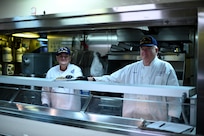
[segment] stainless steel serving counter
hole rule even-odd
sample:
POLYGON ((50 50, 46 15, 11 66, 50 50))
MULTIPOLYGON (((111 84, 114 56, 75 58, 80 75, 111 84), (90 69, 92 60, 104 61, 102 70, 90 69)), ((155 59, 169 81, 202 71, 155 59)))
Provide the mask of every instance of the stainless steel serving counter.
POLYGON ((164 96, 181 97, 185 93, 188 98, 195 95, 195 88, 193 87, 182 86, 178 87, 168 86, 141 86, 99 82, 81 81, 55 81, 42 78, 10 76, 0 76, 0 120, 6 122, 0 124, 0 134, 5 135, 29 136, 32 135, 68 135, 66 134, 75 135, 96 135, 106 135, 110 136, 119 135, 142 135, 146 136, 159 135, 184 135, 169 132, 144 129, 138 128, 141 123, 141 119, 129 118, 121 117, 120 113, 121 111, 121 103, 123 98, 96 96, 89 94, 81 94, 82 102, 82 109, 78 112, 44 107, 39 103, 34 102, 42 91, 39 88, 43 86, 58 87, 66 87, 74 89, 87 90, 92 90, 100 92, 104 92, 125 93, 135 94, 154 95, 164 96), (95 101, 99 101, 98 105, 95 105, 95 101), (16 123, 15 127, 12 126, 16 123), (154 94, 152 92, 154 89, 154 94))

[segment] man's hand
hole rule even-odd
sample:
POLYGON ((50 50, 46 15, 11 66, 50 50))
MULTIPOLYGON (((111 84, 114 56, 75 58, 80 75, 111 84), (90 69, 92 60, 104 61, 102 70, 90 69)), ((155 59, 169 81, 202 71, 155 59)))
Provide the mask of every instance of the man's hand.
POLYGON ((47 107, 49 107, 48 104, 42 104, 42 106, 47 107))
POLYGON ((75 79, 77 80, 83 80, 88 81, 88 78, 85 76, 80 76, 75 79))
POLYGON ((94 77, 87 77, 88 81, 96 81, 94 77))
POLYGON ((180 119, 176 117, 170 117, 170 122, 177 123, 181 122, 180 121, 180 119))

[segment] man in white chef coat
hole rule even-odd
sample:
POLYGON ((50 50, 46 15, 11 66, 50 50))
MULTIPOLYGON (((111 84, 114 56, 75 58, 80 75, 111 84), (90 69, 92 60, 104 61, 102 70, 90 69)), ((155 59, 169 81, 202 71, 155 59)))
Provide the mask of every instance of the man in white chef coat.
MULTIPOLYGON (((41 97, 42 105, 48 106, 54 108, 70 110, 75 111, 79 111, 81 108, 81 97, 78 95, 80 94, 79 90, 75 90, 67 88, 51 87, 43 87, 41 97)), ((59 64, 49 69, 46 75, 46 78, 55 80, 56 79, 65 79, 67 75, 68 76, 75 78, 82 76, 82 72, 81 68, 75 65, 70 63, 71 59, 71 55, 70 50, 68 47, 62 47, 58 49, 56 55, 56 59, 59 64)))
MULTIPOLYGON (((129 84, 141 85, 165 85, 178 86, 179 84, 175 71, 171 64, 165 61, 161 60, 157 57, 158 51, 158 45, 156 39, 150 35, 143 37, 140 41, 140 52, 141 60, 128 65, 118 70, 110 75, 106 75, 99 77, 88 77, 88 81, 100 81, 113 82, 129 84)), ((124 98, 138 99, 138 101, 123 100, 123 108, 122 115, 125 117, 138 118, 138 119, 142 118, 146 120, 155 120, 172 121, 172 119, 176 120, 180 118, 181 113, 181 109, 180 100, 176 98, 171 98, 159 96, 136 95, 128 94, 124 94, 124 98), (145 99, 152 102, 144 102, 145 99), (156 103, 152 101, 160 101, 160 103, 156 103), (167 102, 171 102, 168 105, 167 102)))

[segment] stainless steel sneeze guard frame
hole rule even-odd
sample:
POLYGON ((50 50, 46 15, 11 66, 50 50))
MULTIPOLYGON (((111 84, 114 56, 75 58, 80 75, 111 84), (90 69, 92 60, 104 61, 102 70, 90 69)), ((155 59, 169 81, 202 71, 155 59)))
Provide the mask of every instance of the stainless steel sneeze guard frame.
MULTIPOLYGON (((137 127, 141 123, 141 119, 126 118, 122 118, 119 116, 113 116, 93 113, 84 111, 84 106, 89 105, 85 103, 80 112, 69 111, 65 110, 61 110, 50 108, 44 107, 37 105, 28 104, 24 103, 4 101, 0 100, 0 114, 19 118, 24 118, 26 119, 57 124, 82 128, 99 131, 123 135, 133 135, 138 134, 147 136, 156 135, 172 135, 172 133, 168 132, 155 131, 149 130, 138 129, 137 127)), ((66 87, 75 89, 92 90, 101 92, 106 91, 106 92, 123 93, 140 94, 153 95, 157 94, 159 96, 165 96, 182 97, 183 93, 186 93, 188 97, 195 93, 195 87, 187 87, 181 86, 177 87, 169 86, 142 86, 124 85, 113 83, 98 82, 84 81, 56 81, 50 80, 43 78, 27 77, 11 76, 0 76, 0 83, 19 85, 32 86, 49 86, 53 87, 55 86, 66 87), (173 92, 180 92, 178 93, 171 93, 173 92), (154 92, 154 94, 151 93, 154 92)), ((173 134, 176 135, 181 135, 179 134, 173 134)))
POLYGON ((121 93, 125 93, 136 94, 160 96, 177 97, 182 97, 182 96, 185 92, 188 98, 194 95, 195 95, 195 87, 181 86, 172 86, 152 85, 132 85, 113 83, 101 82, 81 81, 57 81, 49 79, 41 78, 30 77, 10 76, 0 76, 0 81, 1 83, 12 84, 20 85, 39 86, 59 87, 63 87, 72 89, 89 90, 102 92, 121 93))

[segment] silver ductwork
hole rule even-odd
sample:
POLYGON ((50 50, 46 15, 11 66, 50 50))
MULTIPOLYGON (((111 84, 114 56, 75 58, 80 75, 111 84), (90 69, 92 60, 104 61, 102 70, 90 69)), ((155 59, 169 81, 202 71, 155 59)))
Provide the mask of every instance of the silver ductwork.
POLYGON ((89 31, 106 29, 130 28, 134 27, 149 26, 158 26, 193 25, 197 25, 197 7, 201 7, 203 3, 202 0, 193 0, 195 1, 190 1, 170 3, 158 3, 160 2, 150 4, 130 5, 132 6, 116 7, 110 8, 97 10, 93 10, 85 12, 78 12, 64 13, 45 15, 40 15, 23 17, 3 19, 0 20, 0 32, 8 33, 13 33, 19 31, 60 31, 58 30, 65 31, 84 31, 88 30, 89 31))

